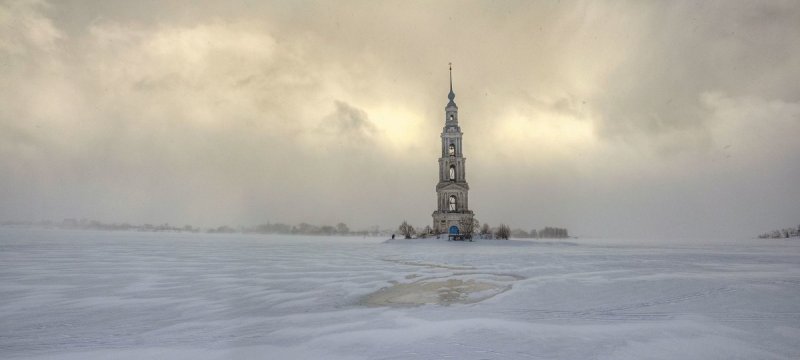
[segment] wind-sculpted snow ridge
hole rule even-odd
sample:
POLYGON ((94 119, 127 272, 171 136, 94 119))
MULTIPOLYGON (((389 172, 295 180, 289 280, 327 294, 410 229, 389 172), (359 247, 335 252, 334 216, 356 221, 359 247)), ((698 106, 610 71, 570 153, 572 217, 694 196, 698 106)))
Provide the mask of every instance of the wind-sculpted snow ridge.
POLYGON ((427 262, 417 261, 411 261, 395 259, 391 259, 387 258, 381 260, 392 262, 399 264, 413 266, 418 266, 436 268, 448 269, 455 270, 470 270, 475 268, 471 266, 464 266, 448 264, 439 264, 427 262))
POLYGON ((800 359, 800 243, 777 240, 748 240, 673 242, 570 239, 571 246, 523 240, 485 240, 472 243, 448 242, 444 239, 399 240, 386 244, 379 238, 219 234, 198 234, 0 229, 0 359, 21 359, 395 359, 800 359))

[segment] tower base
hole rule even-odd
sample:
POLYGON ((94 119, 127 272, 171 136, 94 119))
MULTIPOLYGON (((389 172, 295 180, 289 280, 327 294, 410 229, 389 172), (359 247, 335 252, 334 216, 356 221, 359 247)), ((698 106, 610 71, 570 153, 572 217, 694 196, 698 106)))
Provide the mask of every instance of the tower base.
MULTIPOLYGON (((472 223, 475 214, 471 211, 461 212, 446 212, 434 211, 432 215, 433 219, 433 229, 436 234, 452 234, 454 229, 456 234, 464 234, 464 225, 472 223)), ((473 232, 479 230, 473 228, 473 232)))

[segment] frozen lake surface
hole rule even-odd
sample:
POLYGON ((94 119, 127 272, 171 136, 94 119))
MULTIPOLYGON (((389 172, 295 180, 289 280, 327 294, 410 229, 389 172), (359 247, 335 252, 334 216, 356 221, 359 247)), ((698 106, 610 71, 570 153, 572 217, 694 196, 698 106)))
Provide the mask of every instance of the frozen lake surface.
POLYGON ((434 239, 383 243, 384 239, 369 238, 59 231, 0 228, 0 358, 73 359, 111 358, 118 359, 685 359, 800 359, 800 240, 615 241, 609 240, 447 242, 434 239))

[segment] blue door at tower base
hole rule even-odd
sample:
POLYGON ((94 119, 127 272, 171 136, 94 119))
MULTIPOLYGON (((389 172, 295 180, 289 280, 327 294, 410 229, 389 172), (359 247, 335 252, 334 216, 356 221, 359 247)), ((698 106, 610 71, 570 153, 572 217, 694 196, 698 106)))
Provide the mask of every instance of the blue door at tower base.
POLYGON ((467 240, 472 241, 471 236, 469 237, 460 233, 458 227, 454 225, 449 228, 448 235, 448 241, 452 240, 457 241, 462 241, 467 240))

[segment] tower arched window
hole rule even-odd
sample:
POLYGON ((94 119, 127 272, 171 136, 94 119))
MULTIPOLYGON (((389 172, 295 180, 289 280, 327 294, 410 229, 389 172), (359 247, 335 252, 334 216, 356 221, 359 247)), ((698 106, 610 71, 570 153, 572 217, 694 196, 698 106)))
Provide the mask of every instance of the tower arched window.
POLYGON ((449 180, 454 181, 456 180, 456 176, 455 167, 454 165, 450 165, 449 170, 449 180))
POLYGON ((454 156, 455 154, 455 145, 451 143, 448 148, 448 153, 450 156, 454 156))
POLYGON ((452 114, 451 113, 449 118, 451 122, 452 121, 454 120, 454 115, 452 114))
POLYGON ((449 210, 452 211, 456 211, 457 206, 456 205, 456 197, 455 195, 451 195, 449 198, 449 210))

